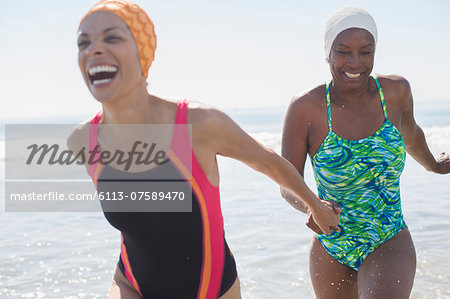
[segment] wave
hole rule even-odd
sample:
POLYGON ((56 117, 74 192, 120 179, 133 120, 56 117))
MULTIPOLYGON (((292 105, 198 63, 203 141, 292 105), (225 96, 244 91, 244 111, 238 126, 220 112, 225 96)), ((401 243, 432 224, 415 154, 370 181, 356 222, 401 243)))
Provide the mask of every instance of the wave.
MULTIPOLYGON (((431 151, 435 154, 439 153, 444 152, 450 153, 450 126, 432 126, 423 128, 424 134, 431 151)), ((281 150, 281 133, 259 132, 257 133, 249 133, 253 138, 261 143, 267 147, 273 149, 279 154, 281 150)), ((5 141, 0 141, 0 163, 4 165, 5 159, 5 141)), ((8 159, 12 158, 12 159, 20 157, 8 157, 8 159)))
POLYGON ((434 126, 428 127, 423 128, 426 140, 430 147, 430 150, 434 153, 440 153, 445 151, 446 153, 450 154, 450 126, 434 126))
MULTIPOLYGON (((450 153, 450 126, 433 126, 422 128, 428 145, 430 149, 433 154, 438 154, 442 152, 450 153)), ((253 138, 261 143, 266 146, 274 150, 279 154, 281 150, 281 133, 276 133, 260 132, 258 133, 249 133, 253 138)))

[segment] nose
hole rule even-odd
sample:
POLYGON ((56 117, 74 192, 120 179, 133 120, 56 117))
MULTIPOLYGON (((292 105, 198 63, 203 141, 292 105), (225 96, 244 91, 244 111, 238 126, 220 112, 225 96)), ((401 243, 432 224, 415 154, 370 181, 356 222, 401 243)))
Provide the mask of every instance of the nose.
POLYGON ((360 59, 360 57, 358 53, 352 53, 352 54, 349 61, 350 66, 359 66, 361 62, 360 59))
POLYGON ((92 40, 88 46, 85 50, 85 53, 88 55, 94 55, 94 56, 103 54, 104 50, 101 41, 97 40, 92 40))

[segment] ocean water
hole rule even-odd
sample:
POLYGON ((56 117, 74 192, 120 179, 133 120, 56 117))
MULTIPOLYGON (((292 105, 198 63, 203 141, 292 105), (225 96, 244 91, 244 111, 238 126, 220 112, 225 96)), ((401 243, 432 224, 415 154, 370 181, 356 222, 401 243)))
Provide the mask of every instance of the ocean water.
MULTIPOLYGON (((0 214, 0 298, 105 298, 109 289, 114 267, 119 257, 120 234, 109 225, 101 213, 5 213, 3 208, 4 196, 4 177, 2 173, 1 192, 2 210, 0 214)), ((305 226, 306 216, 289 206, 279 195, 279 187, 265 176, 256 172, 239 162, 226 158, 219 158, 221 199, 227 241, 236 259, 240 278, 243 298, 314 298, 308 270, 308 253, 312 232, 305 226)), ((411 298, 450 298, 450 254, 450 241, 448 237, 450 230, 450 177, 429 173, 408 156, 405 169, 401 179, 401 191, 403 211, 415 244, 417 255, 417 270, 411 298)), ((443 151, 450 152, 450 102, 420 103, 416 104, 416 119, 424 130, 432 152, 436 154, 443 151)), ((233 110, 227 111, 240 125, 256 139, 279 152, 281 131, 284 109, 264 110, 233 110)), ((309 161, 305 170, 305 180, 312 189, 316 190, 309 161)), ((4 173, 4 160, 0 160, 0 170, 4 173)))

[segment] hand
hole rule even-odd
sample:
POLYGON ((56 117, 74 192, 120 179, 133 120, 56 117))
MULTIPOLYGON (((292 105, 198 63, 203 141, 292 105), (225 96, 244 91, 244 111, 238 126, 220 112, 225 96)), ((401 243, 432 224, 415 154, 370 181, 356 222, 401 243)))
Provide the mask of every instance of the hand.
POLYGON ((339 232, 340 228, 338 227, 341 210, 340 204, 334 201, 330 201, 320 200, 321 204, 321 212, 317 212, 315 213, 308 208, 308 218, 306 224, 310 229, 319 234, 329 234, 333 231, 339 232), (324 221, 322 222, 318 221, 324 221))
POLYGON ((436 168, 435 172, 439 174, 446 174, 450 173, 450 155, 446 154, 444 153, 446 152, 442 152, 438 158, 436 162, 436 168))

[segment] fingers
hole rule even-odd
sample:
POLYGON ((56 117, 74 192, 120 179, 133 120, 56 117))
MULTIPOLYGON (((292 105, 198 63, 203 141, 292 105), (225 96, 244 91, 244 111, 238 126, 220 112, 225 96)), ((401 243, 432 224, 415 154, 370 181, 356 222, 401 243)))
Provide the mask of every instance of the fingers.
POLYGON ((320 228, 315 225, 312 225, 312 226, 308 224, 306 225, 315 233, 319 234, 323 234, 322 230, 320 230, 320 228))
POLYGON ((436 159, 437 163, 437 168, 436 173, 443 174, 445 174, 450 173, 450 155, 446 154, 444 153, 446 152, 442 152, 438 158, 436 159))
POLYGON ((323 233, 327 235, 331 234, 330 228, 322 228, 323 233))
POLYGON ((340 206, 339 203, 335 202, 336 201, 331 201, 332 206, 334 211, 336 214, 340 214, 342 211, 340 206))
POLYGON ((335 231, 339 231, 338 227, 341 209, 338 203, 332 201, 320 200, 322 204, 318 210, 311 212, 308 216, 307 226, 315 232, 319 234, 321 233, 328 235, 335 231))
POLYGON ((326 232, 325 232, 316 224, 312 215, 313 214, 309 214, 306 222, 306 226, 312 230, 314 232, 318 234, 331 234, 331 232, 340 232, 340 230, 341 230, 339 226, 330 226, 328 231, 326 232))
POLYGON ((312 216, 311 214, 311 224, 312 222, 310 229, 311 227, 315 228, 312 230, 319 234, 325 234, 329 235, 331 233, 330 228, 331 227, 326 227, 320 226, 317 224, 312 216))
POLYGON ((335 201, 331 201, 331 200, 329 201, 321 200, 325 205, 330 206, 331 204, 331 207, 335 213, 339 215, 342 212, 341 207, 339 203, 335 201))
POLYGON ((314 232, 318 234, 322 234, 324 233, 314 221, 312 215, 313 214, 309 214, 306 223, 307 227, 311 229, 314 232))
POLYGON ((331 231, 336 232, 340 232, 340 230, 341 230, 339 226, 331 226, 330 229, 331 231))
POLYGON ((444 152, 442 152, 439 156, 437 160, 439 162, 446 162, 450 160, 450 155, 449 155, 444 152))

